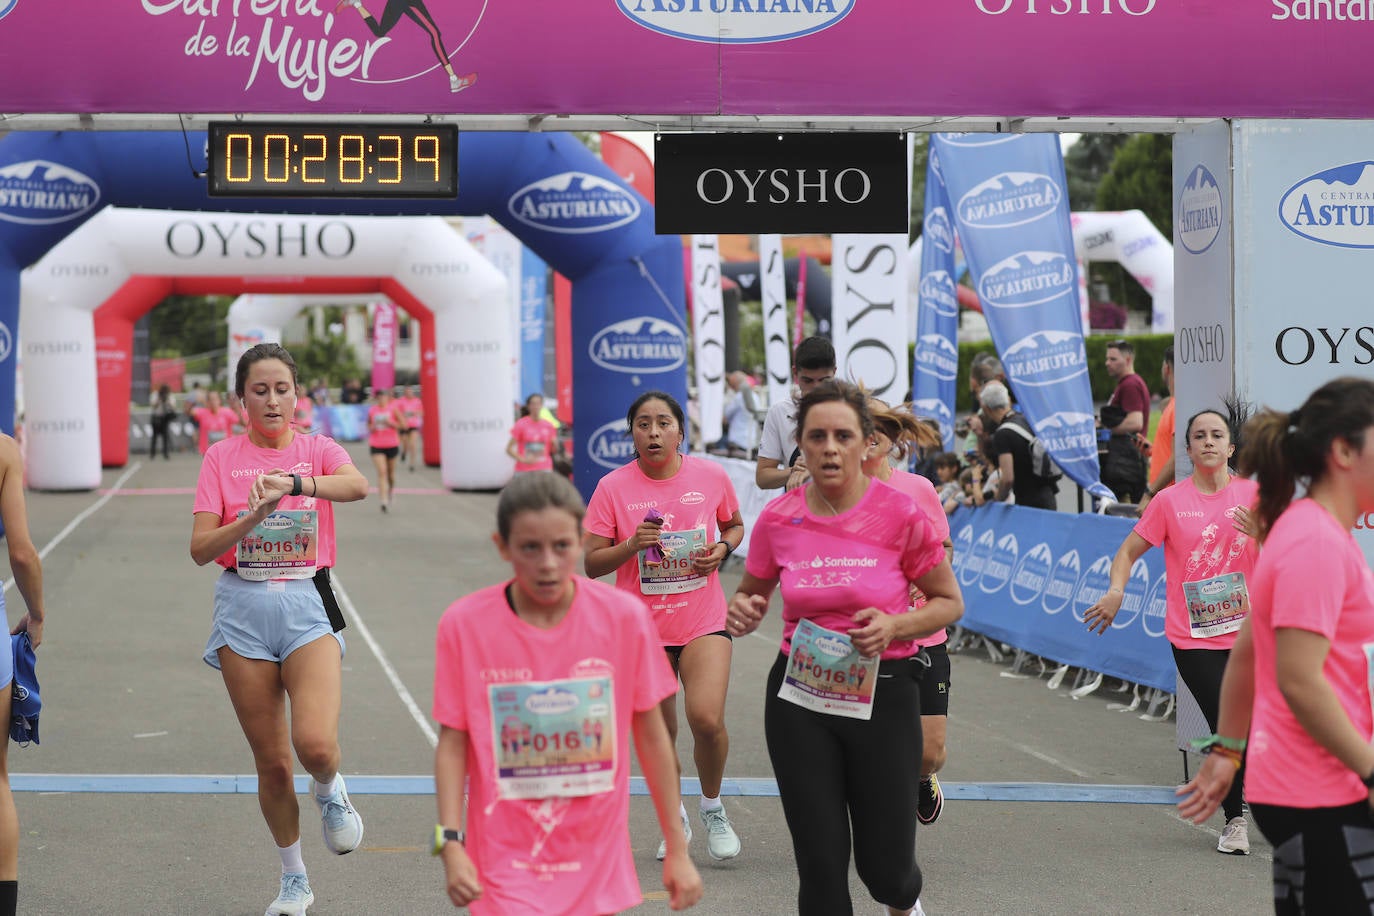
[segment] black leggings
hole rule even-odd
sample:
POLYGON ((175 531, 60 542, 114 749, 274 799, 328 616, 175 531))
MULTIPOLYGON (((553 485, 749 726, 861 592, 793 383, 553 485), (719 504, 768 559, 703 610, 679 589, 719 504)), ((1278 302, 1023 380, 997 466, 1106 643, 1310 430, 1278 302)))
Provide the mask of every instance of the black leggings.
POLYGON ((922 890, 922 876, 915 857, 916 817, 922 744, 918 676, 924 669, 912 660, 886 661, 880 667, 872 718, 868 721, 822 714, 778 698, 788 659, 781 654, 769 674, 765 705, 766 740, 794 850, 799 879, 798 911, 801 916, 845 916, 853 913, 848 877, 852 832, 854 860, 858 875, 877 902, 902 910, 914 906, 922 890))
POLYGON ((1374 860, 1374 820, 1366 800, 1354 804, 1332 808, 1301 809, 1252 803, 1251 811, 1263 835, 1273 845, 1273 877, 1274 909, 1276 916, 1374 914, 1374 903, 1363 882, 1369 878, 1374 860))
POLYGON ((429 36, 434 53, 442 65, 449 65, 448 57, 437 25, 422 0, 386 0, 386 4, 380 21, 370 17, 364 17, 364 21, 376 37, 381 38, 388 34, 403 14, 418 24, 429 36))
MULTIPOLYGON (((1178 671, 1197 703, 1213 733, 1217 731, 1222 680, 1230 649, 1181 649, 1173 646, 1172 650, 1178 671)), ((1222 807, 1226 820, 1243 815, 1244 762, 1236 774, 1229 792, 1223 801, 1222 807)))

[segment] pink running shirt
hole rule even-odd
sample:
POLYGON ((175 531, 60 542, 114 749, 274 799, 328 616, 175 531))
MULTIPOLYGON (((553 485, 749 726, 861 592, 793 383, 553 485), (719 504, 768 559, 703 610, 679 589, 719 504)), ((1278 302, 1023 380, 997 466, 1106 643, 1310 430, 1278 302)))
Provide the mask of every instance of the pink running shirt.
MULTIPOLYGON (((619 543, 630 537, 652 507, 666 517, 662 529, 666 543, 696 540, 705 549, 719 541, 719 524, 730 520, 740 507, 727 471, 712 461, 686 455, 677 474, 663 481, 647 478, 636 460, 603 476, 588 503, 584 530, 619 543)), ((716 570, 703 580, 697 576, 679 586, 662 586, 667 589, 692 586, 694 590, 645 594, 641 582, 642 551, 616 570, 616 587, 638 597, 651 609, 663 646, 683 646, 695 638, 725 629, 726 603, 716 570)), ((680 545, 675 552, 685 558, 686 552, 680 545)))
POLYGON ((393 401, 385 407, 379 404, 372 404, 368 410, 369 448, 399 448, 399 435, 396 428, 399 421, 396 405, 393 401))
POLYGON ((196 420, 199 432, 198 447, 201 454, 206 454, 210 446, 229 437, 235 426, 239 424, 239 419, 232 409, 223 406, 216 410, 205 407, 196 407, 191 412, 192 417, 196 420))
POLYGON ((406 429, 417 430, 422 426, 423 416, 423 403, 420 397, 403 398, 395 401, 404 421, 406 429))
POLYGON ((1192 631, 1184 582, 1199 582, 1233 573, 1244 575, 1247 588, 1251 587, 1259 547, 1249 536, 1235 529, 1231 519, 1237 507, 1253 507, 1257 501, 1258 484, 1250 479, 1232 476, 1228 485, 1215 494, 1207 495, 1198 491, 1191 476, 1161 491, 1151 500, 1134 531, 1155 547, 1163 545, 1166 567, 1166 635, 1171 644, 1181 649, 1230 649, 1239 631, 1204 637, 1195 636, 1192 631))
MULTIPOLYGON (((440 620, 437 636, 433 715, 440 724, 467 733, 469 792, 467 815, 468 850, 484 887, 483 897, 469 907, 474 916, 559 913, 571 916, 600 916, 629 909, 642 902, 628 832, 630 756, 633 714, 650 710, 676 691, 676 680, 641 603, 607 584, 575 576, 576 593, 568 613, 554 628, 543 630, 520 619, 507 603, 504 584, 485 588, 453 603, 440 620), (534 734, 527 737, 520 724, 494 723, 493 706, 502 702, 502 685, 520 686, 586 678, 609 678, 613 710, 613 733, 604 736, 614 750, 614 788, 601 794, 535 799, 502 798, 500 764, 517 764, 552 736, 534 734)), ((597 742, 599 719, 569 729, 586 742, 597 742)))
POLYGON ((1255 675, 1255 699, 1247 756, 1245 794, 1248 801, 1302 808, 1333 807, 1365 801, 1368 793, 1359 776, 1319 745, 1294 717, 1276 682, 1275 630, 1293 628, 1318 633, 1331 642, 1322 673, 1363 741, 1369 741, 1374 730, 1365 647, 1374 644, 1374 578, 1351 532, 1311 499, 1297 500, 1276 520, 1255 567, 1251 619, 1255 675))
MULTIPOLYGON (((950 537, 948 518, 933 484, 926 477, 898 469, 894 469, 892 475, 885 483, 913 498, 935 530, 942 543, 950 537)), ((948 640, 948 628, 942 628, 930 637, 916 641, 918 645, 924 647, 945 644, 948 640)), ((921 598, 918 606, 924 605, 924 598, 921 598)))
MULTIPOLYGON (((240 510, 246 510, 249 491, 256 477, 275 469, 304 477, 329 475, 352 462, 346 451, 335 441, 325 436, 296 434, 290 445, 281 450, 255 446, 247 436, 233 437, 215 444, 204 457, 198 480, 193 512, 211 512, 221 516, 221 527, 234 523, 240 510)), ((279 509, 313 509, 318 511, 319 527, 317 566, 332 567, 335 561, 333 502, 306 496, 294 497, 286 496, 280 500, 279 509)), ((226 569, 236 568, 235 548, 231 548, 215 560, 226 569)), ((304 491, 309 493, 309 481, 304 483, 304 491)))
POLYGON ((314 403, 308 395, 298 399, 294 416, 294 424, 297 432, 303 434, 309 433, 313 426, 314 403))
POLYGON ((516 472, 553 469, 553 455, 557 442, 557 429, 546 420, 525 416, 516 421, 510 432, 510 437, 517 445, 517 454, 531 460, 525 461, 517 460, 515 467, 516 472))
MULTIPOLYGON (((843 634, 853 627, 853 613, 870 606, 889 614, 904 614, 909 608, 909 583, 937 566, 945 558, 941 537, 914 500, 880 481, 872 480, 859 503, 837 516, 815 516, 805 504, 805 485, 772 500, 762 512, 751 535, 745 570, 763 580, 779 579, 782 593, 784 627, 781 652, 790 653, 792 635, 801 618, 843 634)), ((883 659, 910 657, 920 649, 916 641, 895 641, 882 654, 883 659)))

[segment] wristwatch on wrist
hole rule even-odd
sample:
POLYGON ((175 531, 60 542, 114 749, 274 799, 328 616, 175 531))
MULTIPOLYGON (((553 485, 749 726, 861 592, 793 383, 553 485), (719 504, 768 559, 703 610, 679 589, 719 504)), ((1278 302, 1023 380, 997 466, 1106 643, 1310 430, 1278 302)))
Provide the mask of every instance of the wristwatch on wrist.
POLYGON ((431 851, 431 855, 439 855, 448 842, 457 842, 461 844, 465 844, 465 831, 446 828, 441 825, 435 825, 433 844, 431 851))
POLYGON ((735 549, 729 542, 722 539, 716 543, 726 547, 726 553, 722 560, 728 559, 735 549))

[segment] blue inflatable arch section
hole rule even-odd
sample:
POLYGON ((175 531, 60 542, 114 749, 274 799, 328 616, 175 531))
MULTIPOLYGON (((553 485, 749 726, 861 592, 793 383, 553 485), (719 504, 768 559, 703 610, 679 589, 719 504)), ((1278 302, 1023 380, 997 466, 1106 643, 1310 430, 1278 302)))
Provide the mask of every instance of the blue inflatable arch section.
POLYGON ((605 471, 627 461, 633 452, 625 432, 624 411, 641 390, 660 389, 686 403, 686 340, 683 260, 680 236, 656 236, 652 207, 570 133, 464 133, 459 141, 459 195, 455 201, 387 201, 209 198, 203 177, 205 134, 168 132, 15 132, 0 138, 0 429, 13 432, 20 273, 96 212, 107 205, 202 211, 348 215, 491 215, 572 283, 572 337, 574 349, 576 484, 587 496, 605 471))

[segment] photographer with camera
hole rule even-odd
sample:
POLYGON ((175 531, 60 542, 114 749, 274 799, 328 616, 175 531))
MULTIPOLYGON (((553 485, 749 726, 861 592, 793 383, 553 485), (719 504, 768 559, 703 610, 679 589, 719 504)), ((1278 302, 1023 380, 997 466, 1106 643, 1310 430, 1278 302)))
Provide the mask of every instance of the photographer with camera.
POLYGON ((996 501, 1006 501, 1008 494, 1014 494, 1016 505, 1053 511, 1057 509, 1057 485, 1054 480, 1035 474, 1032 452, 1034 433, 1025 417, 1012 409, 1007 388, 999 382, 988 382, 978 395, 983 415, 989 420, 991 431, 988 450, 995 459, 999 477, 995 494, 996 501))
POLYGON ((1107 404, 1102 408, 1100 418, 1099 458, 1101 467, 1101 480, 1121 502, 1137 503, 1145 493, 1148 481, 1146 464, 1138 442, 1149 429, 1151 398, 1148 386, 1144 379, 1134 372, 1134 347, 1127 340, 1114 340, 1107 345, 1105 363, 1108 375, 1116 381, 1116 386, 1107 404))

